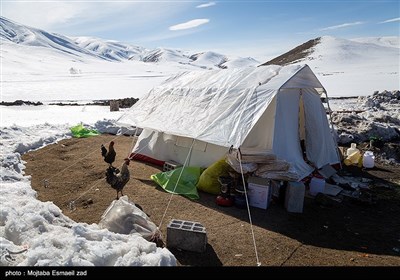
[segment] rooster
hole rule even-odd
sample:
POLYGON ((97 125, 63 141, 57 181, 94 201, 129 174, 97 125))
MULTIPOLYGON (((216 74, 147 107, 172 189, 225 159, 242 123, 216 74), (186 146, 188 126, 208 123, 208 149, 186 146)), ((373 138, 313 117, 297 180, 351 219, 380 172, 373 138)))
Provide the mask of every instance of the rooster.
POLYGON ((109 167, 112 167, 112 163, 115 161, 116 153, 114 147, 114 143, 112 140, 109 145, 108 151, 102 143, 101 148, 101 154, 103 157, 105 162, 109 164, 109 167))
POLYGON ((116 198, 118 201, 119 197, 118 195, 120 191, 122 197, 123 195, 122 191, 124 187, 130 179, 130 173, 128 168, 130 160, 127 158, 125 158, 120 170, 112 166, 109 166, 106 171, 106 182, 113 188, 117 191, 117 196, 116 198))

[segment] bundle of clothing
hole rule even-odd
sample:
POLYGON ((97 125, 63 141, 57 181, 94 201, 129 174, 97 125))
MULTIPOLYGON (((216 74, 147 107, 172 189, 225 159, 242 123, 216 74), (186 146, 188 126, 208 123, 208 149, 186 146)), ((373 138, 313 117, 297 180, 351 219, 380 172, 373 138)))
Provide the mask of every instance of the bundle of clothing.
POLYGON ((297 174, 290 169, 290 165, 287 161, 277 158, 275 154, 272 153, 272 151, 265 151, 261 152, 256 150, 246 149, 241 149, 239 150, 233 150, 228 153, 226 157, 226 161, 236 172, 245 174, 249 173, 253 173, 254 176, 264 178, 276 180, 289 181, 297 181, 299 178, 297 174))

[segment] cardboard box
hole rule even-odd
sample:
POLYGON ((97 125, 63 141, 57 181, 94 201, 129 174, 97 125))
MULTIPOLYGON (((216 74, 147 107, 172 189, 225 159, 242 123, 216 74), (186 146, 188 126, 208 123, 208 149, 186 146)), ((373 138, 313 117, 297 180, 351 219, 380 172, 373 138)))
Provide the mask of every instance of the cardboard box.
POLYGON ((270 203, 271 199, 271 195, 272 193, 269 179, 267 179, 256 177, 249 177, 248 180, 248 193, 249 205, 255 207, 263 209, 267 209, 270 203))

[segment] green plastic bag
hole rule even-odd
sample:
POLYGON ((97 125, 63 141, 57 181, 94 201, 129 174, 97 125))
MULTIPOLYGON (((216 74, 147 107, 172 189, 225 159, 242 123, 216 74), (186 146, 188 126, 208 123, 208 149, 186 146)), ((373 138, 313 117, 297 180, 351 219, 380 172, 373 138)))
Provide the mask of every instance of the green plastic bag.
POLYGON ((88 129, 82 126, 84 125, 80 124, 76 126, 75 126, 70 129, 72 133, 73 137, 78 138, 84 138, 98 135, 101 134, 97 131, 92 129, 88 129))
POLYGON ((196 187, 196 185, 199 179, 201 171, 201 167, 180 167, 166 172, 162 172, 155 174, 151 175, 151 179, 163 188, 166 192, 182 195, 191 199, 200 199, 196 187), (179 181, 177 185, 177 183, 179 177, 179 181))

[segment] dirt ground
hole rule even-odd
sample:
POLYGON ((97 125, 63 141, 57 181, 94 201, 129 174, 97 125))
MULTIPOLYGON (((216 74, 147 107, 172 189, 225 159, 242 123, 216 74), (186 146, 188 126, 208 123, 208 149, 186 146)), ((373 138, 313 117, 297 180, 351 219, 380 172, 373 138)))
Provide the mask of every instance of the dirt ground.
MULTIPOLYGON (((215 195, 199 192, 200 199, 194 201, 174 194, 166 212, 170 195, 150 179, 150 175, 163 171, 158 167, 133 160, 130 165, 131 178, 124 190, 124 195, 141 206, 155 224, 159 225, 165 210, 166 214, 160 229, 166 242, 166 228, 171 219, 177 219, 200 222, 206 228, 208 241, 206 253, 196 253, 170 249, 177 259, 179 266, 257 266, 256 252, 261 266, 400 266, 400 175, 399 168, 379 165, 368 171, 355 167, 344 170, 349 174, 374 179, 374 187, 368 190, 368 194, 372 201, 361 201, 338 195, 338 201, 331 200, 327 201, 314 199, 306 195, 303 214, 288 213, 282 205, 273 201, 267 210, 250 207, 256 250, 254 245, 247 210, 234 207, 222 207, 215 204, 215 195)), ((32 175, 32 185, 38 194, 38 199, 45 201, 52 201, 62 209, 63 213, 78 222, 98 223, 104 211, 116 197, 116 191, 105 182, 105 171, 107 167, 100 154, 100 146, 114 140, 117 157, 114 165, 119 167, 132 148, 135 139, 127 136, 101 135, 95 137, 80 139, 72 138, 23 155, 26 164, 25 175, 32 175), (76 204, 71 208, 73 200, 76 204)))

